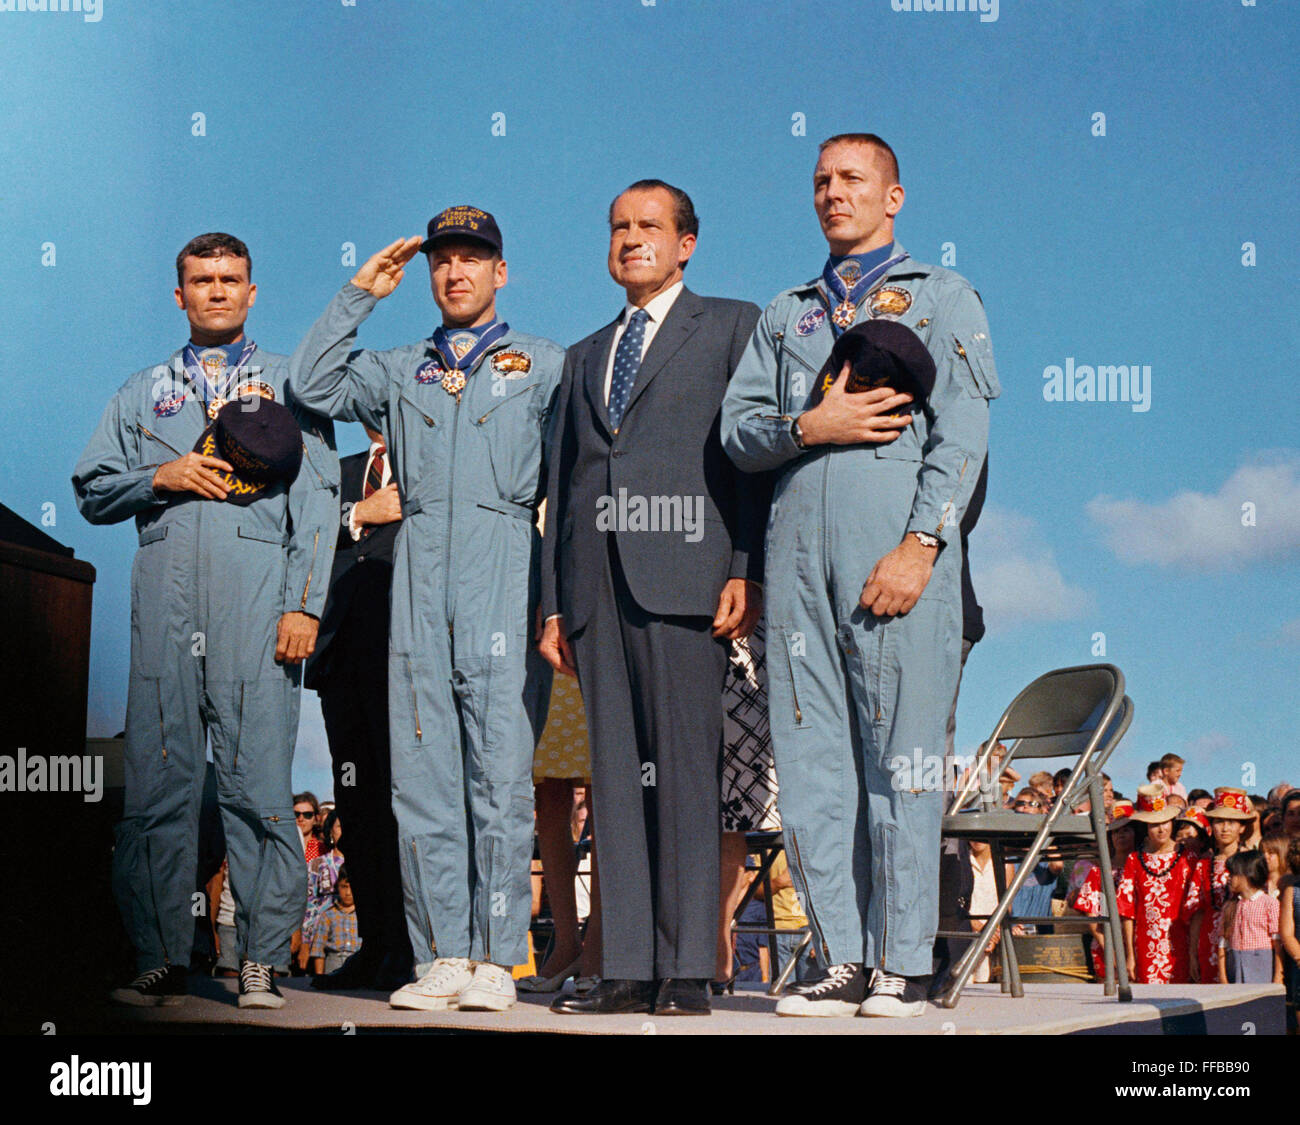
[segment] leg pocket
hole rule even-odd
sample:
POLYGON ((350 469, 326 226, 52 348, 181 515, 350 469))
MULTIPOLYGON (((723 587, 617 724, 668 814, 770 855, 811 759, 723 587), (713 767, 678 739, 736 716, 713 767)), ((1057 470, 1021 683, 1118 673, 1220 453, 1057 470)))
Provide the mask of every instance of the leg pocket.
POLYGON ((775 624, 771 627, 772 637, 766 655, 770 715, 774 725, 779 725, 788 729, 808 729, 812 724, 811 711, 807 708, 810 701, 806 686, 804 662, 807 658, 806 639, 803 634, 775 624))

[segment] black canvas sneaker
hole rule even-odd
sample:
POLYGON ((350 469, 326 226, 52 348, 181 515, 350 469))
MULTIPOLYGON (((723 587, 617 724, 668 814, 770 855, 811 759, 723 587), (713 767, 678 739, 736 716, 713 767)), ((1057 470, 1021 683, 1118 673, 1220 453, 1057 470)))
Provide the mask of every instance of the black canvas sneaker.
POLYGON ((184 1002, 187 992, 185 969, 180 966, 166 965, 145 971, 128 984, 111 991, 110 998, 113 1002, 138 1007, 175 1006, 184 1002))
POLYGON ((273 966, 245 960, 241 963, 238 1007, 245 1008, 278 1009, 284 1005, 285 999, 276 986, 273 966))
POLYGON ((871 1017, 913 1017, 922 1015, 926 1008, 931 976, 905 977, 880 970, 876 973, 868 996, 862 1003, 859 1009, 861 1015, 871 1017))
POLYGON ((776 1005, 776 1014, 782 1016, 830 1017, 856 1015, 867 991, 867 978, 861 963, 844 963, 830 966, 825 977, 810 985, 801 986, 799 990, 781 998, 776 1005))

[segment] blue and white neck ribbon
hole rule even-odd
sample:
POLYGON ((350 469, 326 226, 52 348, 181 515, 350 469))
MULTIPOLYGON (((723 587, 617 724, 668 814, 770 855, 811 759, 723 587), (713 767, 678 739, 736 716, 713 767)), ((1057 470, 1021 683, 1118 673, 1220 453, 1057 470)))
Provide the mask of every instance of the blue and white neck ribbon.
POLYGON ((465 329, 448 329, 441 325, 433 333, 433 344, 446 366, 453 370, 471 372, 488 349, 508 332, 509 325, 503 321, 496 321, 483 328, 465 329))
MULTIPOLYGON (((246 364, 256 349, 256 344, 250 340, 244 346, 235 365, 226 363, 216 379, 209 375, 193 344, 188 342, 183 353, 183 362, 186 375, 202 396, 208 416, 212 420, 229 399, 229 393, 246 371, 246 364)), ((205 353, 215 349, 204 349, 205 353)))
POLYGON ((911 256, 906 251, 902 251, 866 273, 849 288, 828 260, 821 277, 826 290, 821 293, 829 309, 833 333, 837 337, 854 323, 861 301, 889 269, 911 256), (838 302, 832 306, 832 297, 838 302))

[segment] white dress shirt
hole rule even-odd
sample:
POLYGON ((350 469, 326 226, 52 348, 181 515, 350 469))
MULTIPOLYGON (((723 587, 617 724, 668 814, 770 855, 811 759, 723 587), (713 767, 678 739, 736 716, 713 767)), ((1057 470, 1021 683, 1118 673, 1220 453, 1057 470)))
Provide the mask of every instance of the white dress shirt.
MULTIPOLYGON (((348 512, 347 527, 354 542, 360 540, 364 528, 357 524, 355 516, 356 507, 354 503, 348 512)), ((370 448, 362 477, 363 497, 365 484, 376 453, 382 447, 381 443, 372 442, 370 448)), ((381 487, 385 487, 391 482, 392 476, 391 457, 385 456, 381 487)))
MULTIPOLYGON (((644 306, 649 318, 645 324, 641 358, 643 359, 655 335, 683 288, 683 281, 679 281, 656 296, 644 306)), ((622 312, 611 343, 607 359, 604 383, 604 402, 608 405, 612 380, 613 367, 618 346, 633 313, 638 309, 629 302, 622 312)))

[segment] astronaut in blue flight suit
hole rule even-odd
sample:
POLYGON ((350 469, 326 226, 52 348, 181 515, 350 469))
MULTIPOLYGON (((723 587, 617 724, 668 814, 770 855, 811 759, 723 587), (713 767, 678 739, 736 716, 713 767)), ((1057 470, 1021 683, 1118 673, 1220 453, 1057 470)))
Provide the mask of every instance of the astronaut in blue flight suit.
POLYGON ((721 415, 724 447, 745 471, 779 470, 767 533, 767 629, 770 718, 785 840, 793 878, 829 973, 813 986, 798 986, 776 1006, 780 1015, 912 1016, 924 1012, 936 926, 942 794, 908 772, 917 751, 943 761, 947 714, 957 685, 961 645, 961 522, 987 451, 988 401, 999 393, 983 306, 968 282, 949 270, 916 263, 893 238, 893 221, 904 200, 893 151, 873 134, 847 134, 823 143, 814 175, 815 206, 831 255, 821 279, 783 292, 766 309, 730 384, 721 415), (811 395, 839 333, 870 318, 890 318, 914 331, 934 359, 934 384, 925 402, 882 389, 846 394, 847 365, 812 409, 811 395))
POLYGON ((371 258, 326 308, 293 357, 291 386, 302 401, 338 419, 357 420, 384 435, 401 499, 403 523, 395 546, 389 661, 389 709, 393 792, 407 919, 418 979, 393 993, 389 1003, 399 1008, 504 1010, 516 1001, 509 967, 527 960, 533 823, 531 762, 549 698, 550 674, 530 643, 538 601, 540 537, 534 522, 544 475, 544 446, 565 353, 552 341, 516 332, 496 316, 496 292, 508 281, 499 228, 490 213, 460 205, 433 217, 426 239, 399 240, 371 258), (402 279, 404 265, 421 249, 428 255, 432 290, 443 319, 431 338, 388 351, 351 351, 359 324, 402 279))
POLYGON ((228 234, 206 234, 191 241, 178 255, 176 301, 190 319, 190 343, 162 365, 133 374, 113 397, 73 473, 78 510, 93 524, 109 524, 135 517, 139 544, 131 580, 131 652, 126 727, 126 803, 113 857, 115 893, 137 955, 138 978, 112 994, 116 1001, 145 1007, 182 1002, 194 933, 191 905, 197 863, 198 823, 208 739, 211 743, 229 863, 241 973, 239 1006, 278 1007, 283 1003, 271 966, 288 962, 292 935, 302 923, 306 888, 302 846, 292 813, 291 765, 298 723, 300 663, 311 653, 326 594, 338 519, 338 466, 331 421, 306 412, 286 394, 287 361, 245 340, 244 321, 256 295, 247 246, 228 234), (291 483, 248 489, 227 459, 201 451, 221 405, 238 398, 222 417, 269 398, 277 407, 298 469, 291 483))

